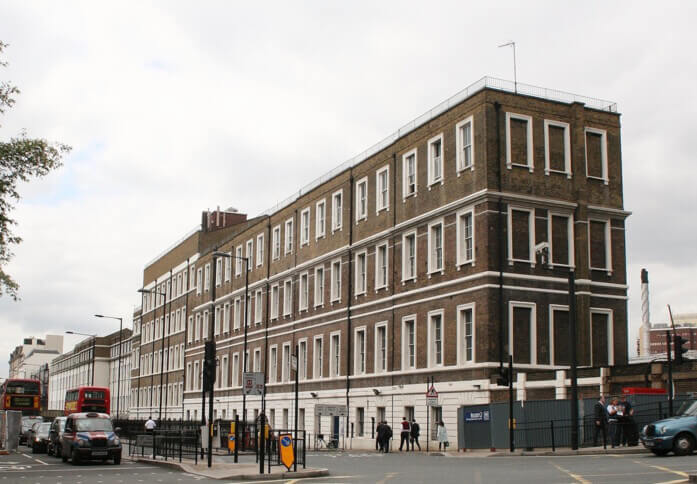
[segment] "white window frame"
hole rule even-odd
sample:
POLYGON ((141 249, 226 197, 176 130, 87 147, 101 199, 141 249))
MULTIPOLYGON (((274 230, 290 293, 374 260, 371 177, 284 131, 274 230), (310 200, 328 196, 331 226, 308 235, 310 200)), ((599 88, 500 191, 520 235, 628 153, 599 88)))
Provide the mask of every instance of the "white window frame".
POLYGON ((300 212, 300 246, 302 247, 309 244, 310 238, 310 220, 311 216, 309 207, 307 207, 300 212))
POLYGON ((360 179, 356 182, 355 189, 356 205, 355 209, 356 213, 356 223, 362 220, 366 220, 368 213, 368 205, 369 201, 368 192, 368 178, 367 176, 360 179), (361 200, 361 190, 364 194, 364 200, 361 200))
POLYGON ((231 280, 232 270, 232 251, 227 254, 231 257, 225 257, 225 274, 224 278, 225 282, 229 282, 231 280))
POLYGON ((387 373, 389 357, 389 347, 388 343, 389 339, 388 326, 387 321, 376 323, 374 329, 374 373, 387 373), (385 350, 384 359, 382 363, 380 361, 380 344, 379 337, 380 329, 384 329, 385 335, 385 350), (381 368, 382 364, 384 362, 384 368, 381 368))
POLYGON ((445 226, 444 219, 442 218, 428 224, 428 273, 429 277, 435 273, 443 274, 445 266, 445 226), (441 259, 440 267, 435 266, 437 257, 435 244, 433 238, 435 232, 433 230, 436 226, 440 226, 441 242, 440 240, 441 259))
POLYGON ((457 241, 456 245, 457 269, 464 265, 471 264, 474 268, 476 259, 476 251, 475 210, 473 206, 471 206, 456 212, 456 235, 457 241), (472 248, 472 257, 467 259, 464 235, 463 218, 468 215, 470 216, 472 226, 471 230, 472 248))
POLYGON ((318 335, 313 337, 313 379, 319 379, 323 377, 323 360, 324 362, 323 354, 324 352, 323 335, 318 335), (321 350, 322 351, 318 351, 317 344, 318 340, 320 342, 321 350))
POLYGON ((258 267, 263 266, 264 250, 264 233, 262 233, 257 235, 256 240, 257 244, 256 251, 256 266, 258 267))
POLYGON ((232 356, 232 379, 231 383, 233 387, 237 387, 241 386, 240 378, 239 377, 240 373, 240 369, 242 365, 240 356, 240 352, 234 352, 232 356))
POLYGON ((444 144, 443 133, 441 133, 429 139, 427 143, 427 156, 428 164, 427 162, 428 180, 428 189, 430 190, 432 186, 438 184, 443 185, 444 181, 444 144), (435 160, 432 151, 432 146, 438 142, 440 142, 440 155, 439 160, 435 160), (438 163, 440 171, 440 177, 435 179, 435 167, 438 163))
POLYGON ((389 172, 389 165, 384 166, 376 171, 376 214, 379 214, 383 210, 389 211, 390 199, 389 172), (383 204, 383 196, 382 198, 383 191, 381 185, 381 175, 385 173, 385 184, 384 191, 386 195, 386 199, 383 204))
POLYGON ((260 372, 261 370, 261 349, 259 348, 255 348, 253 352, 253 355, 252 368, 254 372, 260 372))
POLYGON ((591 344, 590 351, 591 366, 594 366, 593 357, 593 344, 594 338, 592 333, 593 329, 592 318, 593 314, 604 314, 608 316, 607 321, 608 326, 607 331, 608 339, 607 343, 608 347, 608 366, 614 366, 615 362, 614 353, 614 336, 613 332, 614 326, 614 313, 612 309, 606 308, 591 307, 589 311, 590 328, 590 340, 591 344))
POLYGON ((210 263, 206 263, 204 267, 204 292, 206 292, 210 290, 210 285, 211 281, 210 276, 210 270, 211 266, 210 263))
POLYGON ((427 312, 427 356, 428 366, 431 368, 437 368, 445 366, 445 344, 444 340, 445 326, 444 309, 438 309, 427 312), (440 341, 441 363, 436 363, 435 330, 434 318, 436 317, 440 317, 440 341))
POLYGON ((588 262, 590 270, 597 270, 606 271, 608 276, 611 276, 613 271, 612 246, 611 220, 608 218, 599 218, 589 217, 587 225, 588 251, 588 262), (606 267, 595 267, 591 265, 591 231, 590 233, 591 222, 600 222, 605 224, 605 255, 606 267))
MULTIPOLYGON (((554 330, 554 314, 556 311, 565 312, 569 313, 569 306, 567 305, 550 304, 549 307, 548 313, 549 343, 549 353, 550 357, 549 361, 550 365, 567 367, 570 365, 562 365, 556 363, 555 345, 554 330)), ((592 357, 592 351, 591 353, 591 359, 592 357)), ((592 326, 591 329, 592 332, 592 326)))
POLYGON ((315 238, 317 240, 321 238, 325 237, 326 231, 326 218, 327 214, 326 207, 326 200, 322 199, 316 203, 315 220, 315 227, 316 231, 315 238), (320 213, 323 215, 320 217, 320 213))
POLYGON ((353 345, 354 351, 354 375, 363 375, 367 373, 367 360, 366 356, 367 352, 367 326, 361 326, 354 329, 354 340, 355 344, 353 345), (359 347, 359 333, 362 333, 363 341, 362 348, 359 347), (361 348, 363 353, 361 355, 361 348))
POLYGON ((271 310, 270 319, 274 320, 279 318, 280 298, 280 289, 278 283, 271 286, 271 310))
POLYGON ((418 265, 418 236, 417 231, 415 228, 414 230, 404 233, 402 237, 402 284, 404 284, 408 281, 417 281, 418 265), (414 238, 414 268, 413 273, 408 277, 406 276, 408 263, 407 247, 406 240, 413 235, 414 238))
POLYGON ((293 282, 292 278, 284 279, 284 284, 283 289, 284 289, 283 312, 283 317, 291 316, 293 311, 293 282), (290 292, 286 289, 290 286, 290 292))
POLYGON ((457 357, 458 365, 462 366, 476 363, 476 302, 458 305, 456 309, 457 313, 457 357), (472 358, 467 360, 466 353, 466 333, 464 325, 465 323, 463 316, 464 311, 471 311, 472 317, 472 329, 471 333, 472 341, 472 358))
POLYGON ((246 263, 246 267, 248 271, 251 271, 254 266, 254 238, 247 240, 245 247, 245 255, 247 260, 246 263))
POLYGON ((341 301, 342 285, 342 260, 340 258, 332 260, 330 270, 330 284, 331 282, 330 293, 331 303, 339 302, 341 301), (338 272, 336 282, 338 282, 338 287, 335 294, 335 271, 335 267, 337 263, 339 268, 338 272))
POLYGON ((574 219, 573 214, 549 210, 548 209, 547 238, 549 245, 549 257, 548 266, 567 267, 575 268, 575 252, 574 229, 574 219), (553 255, 554 251, 553 232, 553 216, 567 218, 567 229, 568 259, 566 264, 560 263, 554 263, 554 259, 553 255))
POLYGON ((236 297, 234 300, 233 330, 240 330, 242 322, 242 303, 240 297, 236 297))
POLYGON ((533 130, 533 120, 531 116, 516 113, 506 112, 506 164, 509 171, 514 166, 523 167, 528 168, 531 174, 534 170, 533 130), (519 120, 527 122, 526 138, 527 142, 527 158, 526 163, 514 162, 511 158, 511 130, 510 123, 511 119, 519 120))
POLYGON ((537 364, 537 326, 536 303, 534 303, 523 301, 509 301, 508 344, 509 354, 513 356, 515 364, 513 325, 514 308, 518 307, 531 309, 530 316, 530 364, 533 365, 537 364))
POLYGON ((332 233, 342 230, 343 218, 343 211, 344 207, 343 200, 343 189, 335 191, 332 195, 332 233), (338 204, 337 203, 337 197, 339 202, 338 204), (338 212, 337 209, 337 205, 338 205, 338 212))
POLYGON ((281 356, 282 360, 281 382, 291 382, 291 364, 292 354, 290 341, 285 343, 283 343, 281 356))
POLYGON ((561 173, 566 174, 569 180, 572 176, 571 149, 570 138, 570 127, 569 123, 554 120, 544 119, 544 131, 545 153, 545 175, 549 175, 551 173, 561 173), (564 170, 557 170, 551 169, 549 134, 549 128, 551 127, 564 128, 564 170))
POLYGON ((605 130, 589 127, 584 127, 584 148, 586 172, 586 176, 587 178, 604 180, 603 181, 605 185, 609 185, 608 170, 607 139, 607 131, 605 130), (588 158, 587 137, 587 133, 597 134, 601 136, 601 162, 602 176, 600 177, 592 176, 588 174, 588 158))
POLYGON ((221 362, 221 376, 220 380, 219 388, 229 388, 229 371, 228 367, 229 363, 229 359, 227 355, 223 355, 221 362))
POLYGON ((263 297, 262 289, 258 289, 255 291, 254 312, 254 321, 256 325, 260 325, 262 322, 263 297))
POLYGON ((380 243, 375 246, 375 292, 377 293, 380 289, 387 288, 389 281, 389 244, 387 240, 380 243), (380 256, 379 256, 381 247, 385 249, 385 255, 384 259, 385 267, 385 277, 384 281, 379 280, 382 273, 382 268, 380 265, 380 256))
POLYGON ((403 317, 402 320, 402 367, 402 371, 418 368, 418 348, 417 325, 417 318, 416 314, 412 314, 403 317), (408 334, 406 330, 408 322, 413 322, 414 328, 414 361, 412 366, 410 360, 408 334))
POLYGON ((288 218, 284 223, 284 256, 293 252, 293 236, 294 238, 293 229, 293 218, 288 218))
POLYGON ((329 337, 330 347, 330 358, 329 367, 330 377, 341 377, 341 331, 335 331, 330 333, 330 339, 329 337), (338 355, 335 355, 334 346, 334 336, 338 337, 338 355), (334 364, 335 360, 337 362, 337 366, 338 367, 334 368, 334 364))
POLYGON ((197 296, 202 294, 203 282, 202 268, 199 267, 196 272, 197 282, 196 288, 196 292, 197 296))
POLYGON ((274 383, 278 382, 278 345, 274 344, 269 347, 269 382, 274 383))
POLYGON ((309 271, 304 271, 299 276, 299 311, 307 311, 309 306, 309 271))
POLYGON ((281 253, 281 225, 276 225, 272 230, 272 260, 276 260, 280 259, 281 253))
POLYGON ((474 171, 475 163, 474 129, 473 116, 470 116, 457 123, 455 127, 456 147, 456 166, 457 176, 460 176, 463 171, 469 170, 474 171), (465 160, 464 155, 464 140, 462 135, 464 126, 468 124, 470 125, 470 165, 464 165, 465 160))
POLYGON ((357 298, 357 296, 365 294, 367 290, 368 255, 366 249, 356 252, 355 259, 355 289, 354 294, 357 298), (361 268, 361 259, 363 266, 363 273, 360 272, 361 268))
POLYGON ((243 248, 242 245, 235 247, 235 277, 239 277, 242 273, 243 252, 243 248))
POLYGON ((325 270, 323 265, 315 267, 314 272, 314 288, 313 303, 315 308, 324 306, 325 275, 325 270), (321 270, 321 277, 317 275, 321 270))
POLYGON ((223 258, 219 257, 215 259, 216 269, 216 276, 215 281, 216 287, 218 287, 222 285, 223 279, 223 258))
POLYGON ((508 260, 509 265, 512 265, 516 262, 530 263, 531 267, 535 267, 535 209, 533 208, 509 204, 507 212, 507 216, 508 260), (514 259, 513 254, 513 211, 527 212, 529 216, 528 224, 529 234, 529 239, 528 243, 529 247, 529 259, 514 259))
POLYGON ((297 371, 299 372, 298 379, 302 381, 307 380, 307 367, 308 345, 308 338, 304 337, 297 340, 297 353, 298 351, 297 371), (304 350, 302 349, 304 344, 304 350))
POLYGON ((404 201, 408 198, 413 196, 417 196, 418 192, 418 153, 416 148, 415 148, 407 152, 402 155, 403 189, 402 196, 404 201), (408 191, 409 183, 407 169, 407 160, 413 155, 414 157, 414 188, 412 192, 408 191))

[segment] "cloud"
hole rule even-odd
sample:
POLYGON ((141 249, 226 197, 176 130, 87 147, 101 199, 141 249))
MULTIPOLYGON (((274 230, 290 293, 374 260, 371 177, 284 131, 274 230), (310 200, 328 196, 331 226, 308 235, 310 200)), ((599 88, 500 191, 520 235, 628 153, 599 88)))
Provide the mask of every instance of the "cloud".
MULTIPOLYGON (((482 76, 512 78, 512 51, 496 47, 507 40, 516 40, 519 81, 618 101, 622 113, 625 208, 634 212, 627 224, 630 323, 634 334, 639 322, 639 271, 644 266, 651 272, 654 320, 663 320, 667 301, 679 312, 694 311, 696 230, 694 222, 696 165, 692 159, 692 124, 697 101, 689 89, 697 71, 697 58, 690 52, 695 5, 611 4, 590 1, 583 4, 497 2, 477 5, 454 2, 315 2, 265 2, 260 4, 167 2, 16 2, 0 5, 2 40, 10 43, 0 78, 11 80, 23 90, 15 108, 4 115, 0 134, 4 139, 26 128, 30 134, 73 145, 62 169, 22 187, 23 199, 16 210, 17 232, 25 238, 8 270, 21 282, 21 303, 0 299, 0 326, 5 332, 0 351, 7 355, 23 336, 66 330, 106 331, 105 322, 91 317, 96 311, 130 318, 145 263, 193 227, 204 209, 230 205, 255 216, 482 76)), ((6 362, 0 361, 0 375, 6 372, 6 362)))

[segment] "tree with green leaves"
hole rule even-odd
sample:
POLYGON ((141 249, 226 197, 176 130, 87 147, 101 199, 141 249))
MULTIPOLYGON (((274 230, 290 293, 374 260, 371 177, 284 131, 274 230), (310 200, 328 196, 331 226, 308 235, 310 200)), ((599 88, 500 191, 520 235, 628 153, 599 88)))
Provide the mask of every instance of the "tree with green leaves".
MULTIPOLYGON (((22 132, 16 137, 12 137, 7 141, 0 140, 0 297, 6 294, 17 301, 19 286, 4 269, 13 256, 11 245, 20 243, 22 239, 11 231, 12 226, 18 224, 15 220, 9 217, 15 203, 20 199, 17 185, 19 181, 26 182, 35 177, 42 177, 51 171, 61 166, 62 156, 71 150, 69 146, 58 143, 51 143, 44 139, 27 138, 26 133, 22 132)), ((17 87, 8 82, 0 81, 0 116, 15 104, 15 98, 20 92, 17 87)), ((8 45, 0 41, 0 55, 8 45)), ((0 60, 0 67, 4 67, 8 64, 0 60)))

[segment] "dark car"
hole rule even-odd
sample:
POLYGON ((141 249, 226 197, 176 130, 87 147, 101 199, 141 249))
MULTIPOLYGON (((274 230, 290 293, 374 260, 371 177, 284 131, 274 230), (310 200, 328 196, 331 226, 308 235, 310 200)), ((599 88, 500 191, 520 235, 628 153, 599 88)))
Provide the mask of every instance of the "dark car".
POLYGON ((47 454, 57 457, 61 457, 61 440, 67 418, 68 417, 58 417, 52 422, 49 434, 49 438, 47 446, 47 454))
POLYGON ((661 456, 665 455, 671 451, 677 455, 689 455, 695 450, 697 443, 697 400, 692 400, 684 403, 679 411, 677 416, 656 421, 644 427, 641 432, 641 440, 644 446, 655 454, 661 456))
POLYGON ((112 425, 109 415, 101 413, 78 413, 70 414, 67 418, 61 442, 61 456, 64 463, 71 459, 73 465, 79 464, 82 460, 97 459, 104 461, 112 458, 115 464, 120 464, 122 448, 120 441, 112 425))
POLYGON ((41 453, 47 451, 47 446, 49 438, 49 434, 52 423, 48 422, 44 422, 39 424, 35 424, 35 428, 31 444, 32 449, 32 453, 41 453))
POLYGON ((39 422, 34 422, 31 427, 26 433, 26 442, 25 442, 27 447, 32 447, 32 444, 34 440, 38 427, 44 422, 40 421, 37 421, 39 422))
POLYGON ((21 418, 21 431, 19 437, 19 444, 25 443, 28 445, 28 435, 32 428, 35 423, 43 421, 42 417, 36 416, 26 416, 21 418))

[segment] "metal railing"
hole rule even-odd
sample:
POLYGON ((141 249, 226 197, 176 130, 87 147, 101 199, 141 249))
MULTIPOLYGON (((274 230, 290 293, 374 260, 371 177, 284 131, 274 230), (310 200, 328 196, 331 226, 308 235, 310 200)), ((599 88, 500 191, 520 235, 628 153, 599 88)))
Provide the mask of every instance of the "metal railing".
POLYGON ((133 435, 129 442, 129 457, 148 457, 156 460, 159 457, 165 460, 173 459, 171 460, 193 459, 197 464, 201 441, 200 429, 194 430, 157 430, 133 435))

